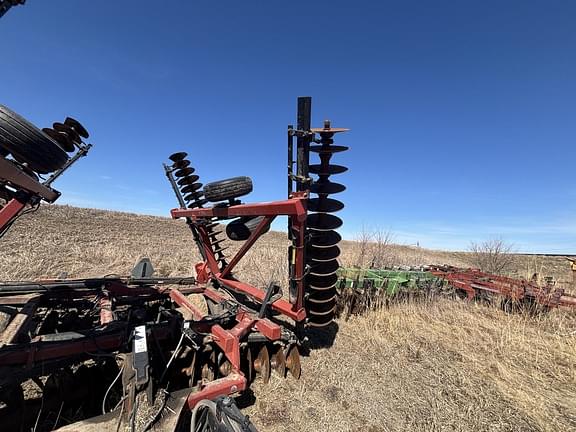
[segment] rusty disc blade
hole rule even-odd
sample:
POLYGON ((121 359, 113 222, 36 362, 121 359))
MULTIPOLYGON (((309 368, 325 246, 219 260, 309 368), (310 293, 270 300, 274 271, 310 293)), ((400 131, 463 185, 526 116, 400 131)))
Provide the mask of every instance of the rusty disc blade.
POLYGON ((195 169, 190 167, 185 167, 187 168, 178 169, 180 170, 175 171, 175 176, 179 178, 182 177, 188 176, 194 173, 195 169))
POLYGON ((286 359, 282 347, 278 347, 275 351, 271 358, 271 368, 279 375, 283 377, 285 376, 286 368, 286 359))
POLYGON ((49 128, 43 128, 42 131, 51 138, 56 141, 61 148, 68 152, 73 152, 75 148, 74 144, 70 138, 65 133, 59 132, 49 128))
POLYGON ((301 375, 301 370, 300 357, 297 346, 293 345, 288 351, 286 358, 286 367, 290 373, 295 379, 299 379, 301 375))
POLYGON ((329 154, 342 152, 348 150, 349 148, 345 146, 333 145, 313 145, 311 146, 310 147, 310 151, 316 153, 331 153, 329 154))
POLYGON ((90 137, 88 132, 80 122, 73 118, 69 117, 67 117, 64 122, 64 124, 69 126, 73 128, 80 136, 86 139, 90 137))
POLYGON ((337 200, 324 197, 314 198, 308 200, 308 210, 315 212, 326 212, 331 213, 339 211, 344 208, 344 204, 337 200))
POLYGON ((262 379, 265 384, 269 383, 270 375, 270 360, 269 353, 267 348, 264 344, 260 349, 257 356, 254 360, 254 369, 262 379))
POLYGON ((318 182, 310 185, 310 192, 318 194, 334 194, 342 192, 347 188, 342 184, 330 182, 318 182))
POLYGON ((249 385, 252 382, 254 377, 254 373, 252 357, 252 352, 250 348, 246 347, 241 353, 241 365, 240 369, 244 374, 249 385))
POLYGON ((335 259, 339 256, 341 251, 338 246, 330 246, 332 247, 321 248, 309 247, 307 251, 307 257, 314 261, 329 261, 335 259))
POLYGON ((331 175, 340 174, 345 172, 349 169, 347 167, 339 165, 330 165, 318 164, 309 165, 309 172, 313 174, 322 175, 331 175))
POLYGON ((58 122, 54 122, 56 123, 53 123, 53 129, 59 132, 65 133, 72 141, 76 143, 80 143, 81 139, 78 133, 71 127, 67 125, 58 122))
POLYGON ((174 162, 176 162, 182 160, 188 156, 189 155, 185 152, 176 152, 178 153, 173 153, 173 154, 169 156, 169 159, 174 162))
POLYGON ((337 245, 342 239, 340 235, 335 231, 322 231, 310 230, 311 239, 310 244, 315 247, 329 247, 337 245))
POLYGON ((313 128, 309 129, 313 132, 318 133, 331 133, 331 134, 349 131, 351 129, 345 128, 313 128))
POLYGON ((315 213, 307 215, 306 223, 309 228, 317 230, 333 230, 338 228, 342 226, 343 222, 340 218, 334 215, 326 213, 315 213))

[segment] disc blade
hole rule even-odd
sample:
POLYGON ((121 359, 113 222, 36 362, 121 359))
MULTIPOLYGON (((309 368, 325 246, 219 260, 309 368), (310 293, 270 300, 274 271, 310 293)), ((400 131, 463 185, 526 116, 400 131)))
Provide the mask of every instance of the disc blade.
POLYGON ((344 208, 344 204, 338 200, 322 197, 318 198, 313 198, 308 200, 308 210, 315 212, 326 212, 331 213, 339 211, 344 208))
POLYGON ((254 368, 265 384, 269 383, 270 375, 270 360, 269 353, 267 348, 264 344, 260 349, 254 361, 254 368))
POLYGON ((182 160, 188 156, 189 155, 185 152, 178 152, 169 156, 169 159, 173 161, 174 162, 178 162, 176 161, 182 160))
POLYGON ((201 207, 207 203, 208 203, 208 200, 204 199, 203 199, 192 202, 188 206, 188 208, 192 209, 201 207))
POLYGON ((326 327, 331 325, 333 321, 333 314, 328 314, 326 315, 314 316, 310 316, 309 319, 308 324, 310 327, 321 328, 326 327))
POLYGON ((181 178, 179 177, 184 177, 194 173, 195 169, 190 167, 186 167, 188 168, 185 168, 175 171, 175 176, 181 178))
POLYGON ((317 230, 333 230, 338 228, 342 226, 343 222, 340 218, 334 215, 327 213, 315 213, 307 215, 306 223, 309 228, 317 230))
POLYGON ((309 274, 306 278, 306 282, 308 286, 320 289, 333 287, 338 281, 338 274, 333 274, 325 276, 318 276, 309 274))
POLYGON ((252 353, 251 349, 247 346, 241 353, 241 370, 244 374, 249 384, 253 382, 253 368, 252 353))
POLYGON ((322 164, 314 164, 309 166, 309 172, 313 174, 322 175, 331 175, 340 174, 345 172, 349 169, 347 167, 339 165, 329 165, 325 166, 322 164))
POLYGON ((330 300, 325 302, 309 303, 309 308, 308 312, 311 319, 315 316, 331 315, 335 308, 336 304, 336 299, 334 298, 330 300))
POLYGON ((330 275, 334 273, 338 270, 339 266, 339 262, 335 259, 330 261, 312 261, 309 263, 311 266, 310 270, 310 274, 319 276, 323 276, 330 275))
POLYGON ((185 159, 181 160, 180 160, 174 163, 173 166, 176 169, 180 169, 188 167, 190 165, 190 161, 185 159))
POLYGON ((308 301, 315 303, 321 303, 329 301, 337 297, 337 292, 335 287, 324 290, 320 290, 310 289, 309 294, 308 301))
POLYGON ((338 183, 328 182, 318 182, 310 185, 310 192, 318 194, 333 194, 343 192, 347 188, 343 185, 338 183))
POLYGON ((288 351, 286 358, 286 366, 290 373, 295 379, 299 379, 301 375, 301 370, 300 357, 297 346, 293 345, 288 351))
POLYGON ((75 148, 74 144, 70 138, 65 133, 59 132, 49 128, 43 128, 42 131, 51 138, 58 143, 61 148, 68 152, 73 152, 75 148))
MULTIPOLYGON (((181 192, 187 194, 185 193, 190 193, 195 192, 201 188, 203 184, 199 183, 193 183, 191 184, 186 184, 183 188, 182 186, 181 192)), ((194 176, 197 177, 199 176, 194 176)))
POLYGON ((184 198, 185 201, 195 201, 202 196, 202 194, 196 193, 190 193, 192 194, 185 195, 184 198))
POLYGON ((337 153, 345 151, 349 149, 349 148, 345 146, 333 145, 326 146, 322 145, 314 145, 310 146, 310 151, 316 153, 337 153))
POLYGON ((339 256, 341 251, 338 246, 330 246, 332 247, 321 248, 309 247, 307 253, 307 257, 314 261, 329 261, 335 259, 339 256))
POLYGON ((337 244, 341 241, 341 236, 337 232, 333 231, 318 231, 310 230, 311 238, 310 244, 313 246, 320 247, 326 247, 333 246, 337 244))
POLYGON ((69 117, 67 117, 64 122, 64 124, 65 124, 72 127, 81 137, 85 138, 89 138, 89 134, 88 132, 80 122, 73 118, 69 117))
POLYGON ((327 133, 333 134, 343 132, 349 131, 351 129, 345 128, 311 128, 310 130, 313 132, 322 134, 327 133))
POLYGON ((81 139, 78 133, 71 127, 67 125, 60 123, 57 122, 53 123, 53 129, 57 131, 57 132, 61 132, 67 135, 73 142, 80 143, 81 139))
POLYGON ((286 359, 282 347, 279 346, 271 357, 271 367, 276 373, 282 377, 286 376, 285 375, 286 369, 286 359))
POLYGON ((196 175, 191 175, 184 177, 180 178, 177 182, 177 184, 181 186, 190 184, 194 184, 197 181, 199 177, 196 175))

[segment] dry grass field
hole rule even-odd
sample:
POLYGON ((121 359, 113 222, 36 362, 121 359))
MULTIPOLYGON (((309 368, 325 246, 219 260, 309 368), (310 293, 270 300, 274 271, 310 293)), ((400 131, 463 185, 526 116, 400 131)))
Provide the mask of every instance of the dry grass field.
MULTIPOLYGON (((267 386, 257 382, 253 386, 255 398, 244 408, 261 431, 493 431, 576 431, 576 312, 555 311, 545 316, 506 315, 497 308, 442 299, 426 303, 399 304, 339 323, 339 331, 333 346, 312 351, 303 361, 303 377, 298 381, 274 377, 267 386)), ((0 251, 0 281, 54 276, 66 271, 70 277, 127 274, 140 256, 150 257, 160 275, 190 275, 198 256, 188 231, 182 222, 162 218, 58 206, 41 208, 37 213, 23 217, 2 240, 0 251)), ((280 233, 270 233, 265 236, 236 273, 243 279, 262 286, 272 279, 282 282, 286 274, 286 240, 280 233)), ((439 264, 467 265, 467 254, 432 251, 395 245, 391 250, 398 265, 439 264)), ((515 264, 517 274, 550 273, 564 285, 569 279, 568 266, 558 258, 519 257, 515 264)), ((358 244, 343 241, 343 265, 353 265, 357 259, 358 244)))

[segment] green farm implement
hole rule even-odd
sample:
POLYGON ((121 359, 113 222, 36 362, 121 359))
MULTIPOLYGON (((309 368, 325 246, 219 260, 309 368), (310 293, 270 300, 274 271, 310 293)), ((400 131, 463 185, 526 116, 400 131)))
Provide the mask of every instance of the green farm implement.
POLYGON ((441 292, 443 293, 451 291, 449 285, 442 279, 423 269, 411 270, 341 268, 338 272, 339 278, 337 284, 339 295, 339 315, 347 318, 352 314, 360 314, 367 310, 388 305, 390 301, 406 300, 428 298, 441 292))

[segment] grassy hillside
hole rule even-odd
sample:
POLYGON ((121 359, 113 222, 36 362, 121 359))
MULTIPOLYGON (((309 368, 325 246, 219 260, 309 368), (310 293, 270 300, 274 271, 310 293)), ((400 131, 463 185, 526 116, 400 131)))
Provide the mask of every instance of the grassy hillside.
MULTIPOLYGON (((519 315, 507 315, 495 308, 446 300, 431 303, 401 304, 338 323, 340 328, 333 347, 315 350, 303 360, 303 375, 300 381, 275 377, 266 386, 257 382, 253 387, 256 398, 246 409, 261 431, 426 431, 435 430, 468 431, 576 431, 576 313, 561 310, 538 318, 519 315)), ((189 275, 199 255, 183 222, 161 218, 53 205, 22 218, 0 242, 0 279, 8 280, 55 276, 66 271, 70 277, 93 276, 116 273, 127 274, 139 257, 149 256, 161 275, 189 275)), ((271 279, 283 281, 286 274, 286 239, 281 233, 270 233, 265 236, 238 270, 239 278, 263 286, 271 279)), ((436 264, 467 265, 469 257, 464 253, 450 253, 395 245, 390 251, 399 265, 436 264)), ((559 258, 523 257, 518 259, 516 271, 551 273, 565 283, 570 277, 567 265, 559 258)), ((343 241, 343 264, 352 266, 358 259, 358 244, 343 241)))

